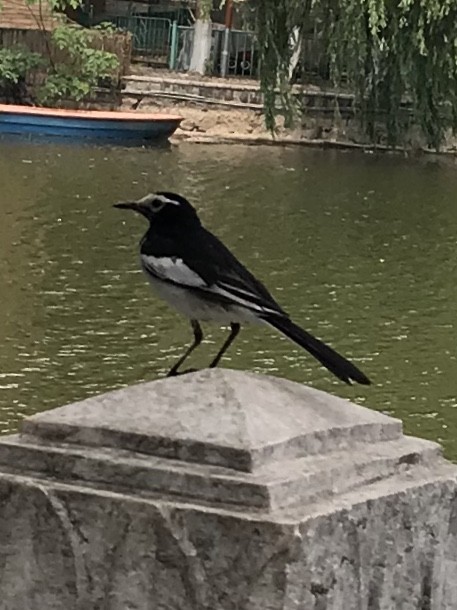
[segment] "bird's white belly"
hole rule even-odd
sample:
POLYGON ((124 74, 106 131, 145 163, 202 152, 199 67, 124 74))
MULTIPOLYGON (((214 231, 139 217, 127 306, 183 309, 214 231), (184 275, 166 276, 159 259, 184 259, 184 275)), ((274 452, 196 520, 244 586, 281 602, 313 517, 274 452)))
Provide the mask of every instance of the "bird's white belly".
POLYGON ((167 283, 157 279, 147 274, 148 279, 154 291, 165 301, 172 307, 187 318, 202 321, 213 321, 225 325, 232 323, 261 323, 262 321, 252 312, 245 308, 235 305, 230 305, 224 306, 201 298, 196 294, 188 290, 167 283))

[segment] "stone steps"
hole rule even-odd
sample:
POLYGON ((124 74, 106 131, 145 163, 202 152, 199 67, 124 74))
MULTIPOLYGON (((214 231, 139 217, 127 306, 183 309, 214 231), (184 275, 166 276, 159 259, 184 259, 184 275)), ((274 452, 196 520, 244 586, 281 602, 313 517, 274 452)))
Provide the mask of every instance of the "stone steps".
MULTIPOLYGON (((124 88, 122 93, 126 96, 141 98, 159 98, 198 104, 218 105, 259 110, 263 109, 263 96, 258 81, 231 81, 227 79, 208 79, 202 80, 195 78, 183 77, 131 75, 123 78, 124 88)), ((296 96, 301 98, 303 107, 309 113, 325 115, 334 114, 337 107, 339 113, 343 116, 353 114, 352 106, 354 97, 349 94, 323 90, 311 87, 305 88, 294 86, 293 91, 296 96)))

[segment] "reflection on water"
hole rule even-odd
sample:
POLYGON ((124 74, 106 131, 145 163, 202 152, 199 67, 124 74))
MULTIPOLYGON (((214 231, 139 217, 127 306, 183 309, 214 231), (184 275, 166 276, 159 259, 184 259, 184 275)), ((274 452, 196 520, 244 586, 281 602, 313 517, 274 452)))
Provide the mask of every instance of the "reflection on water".
MULTIPOLYGON (((457 172, 454 164, 431 161, 409 161, 396 157, 261 147, 184 145, 160 150, 4 142, 0 144, 1 213, 0 234, 0 337, 0 432, 14 431, 23 416, 110 389, 161 376, 192 338, 188 323, 168 310, 167 306, 154 298, 137 264, 137 243, 146 227, 140 218, 113 210, 111 203, 156 189, 181 191, 195 203, 203 219, 267 285, 295 320, 353 359, 375 382, 374 387, 344 387, 306 353, 280 336, 261 328, 244 329, 223 365, 286 376, 401 417, 408 433, 440 440, 451 458, 457 458, 457 347, 456 300, 457 172)), ((191 365, 204 366, 216 351, 227 331, 205 326, 207 342, 194 357, 191 365)))

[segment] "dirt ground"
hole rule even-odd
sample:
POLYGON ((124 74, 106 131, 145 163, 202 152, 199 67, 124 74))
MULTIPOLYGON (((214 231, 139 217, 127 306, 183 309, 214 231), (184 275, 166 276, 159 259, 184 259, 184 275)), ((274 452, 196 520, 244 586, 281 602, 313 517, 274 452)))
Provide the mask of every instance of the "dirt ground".
POLYGON ((124 97, 122 109, 178 115, 183 117, 180 127, 173 137, 173 141, 212 142, 233 142, 281 144, 306 144, 318 146, 332 145, 330 146, 365 148, 368 143, 362 133, 347 121, 342 121, 338 125, 334 119, 309 118, 293 129, 285 129, 280 118, 274 137, 265 127, 263 113, 258 110, 204 106, 200 106, 165 100, 153 100, 145 98, 139 102, 137 98, 124 97))

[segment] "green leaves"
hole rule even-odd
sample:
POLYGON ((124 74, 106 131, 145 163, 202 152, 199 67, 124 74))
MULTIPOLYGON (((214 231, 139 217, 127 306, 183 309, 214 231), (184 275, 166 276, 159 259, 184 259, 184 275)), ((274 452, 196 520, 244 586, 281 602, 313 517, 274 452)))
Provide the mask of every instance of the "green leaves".
POLYGON ((356 113, 374 141, 380 125, 384 126, 389 142, 394 145, 402 140, 413 123, 420 126, 428 144, 437 148, 443 140, 447 129, 457 129, 457 0, 251 0, 256 7, 261 58, 261 82, 265 97, 267 124, 272 128, 277 113, 275 87, 279 86, 279 96, 287 114, 293 111, 287 74, 291 53, 287 38, 292 27, 299 27, 303 31, 316 31, 326 47, 333 85, 354 91, 356 98, 356 113))
POLYGON ((38 93, 38 98, 41 103, 54 103, 62 99, 69 99, 80 101, 85 98, 101 79, 109 78, 118 67, 119 63, 116 55, 102 50, 96 49, 91 45, 98 33, 85 28, 69 25, 63 25, 56 28, 52 33, 52 42, 58 50, 66 53, 66 61, 53 62, 53 67, 49 72, 46 81, 38 93))
POLYGON ((43 58, 39 54, 30 52, 26 49, 19 48, 15 49, 4 48, 0 50, 0 85, 8 82, 15 84, 22 78, 24 78, 29 70, 35 69, 44 63, 43 58))
POLYGON ((90 88, 87 83, 83 81, 79 78, 65 73, 64 71, 60 72, 56 71, 47 78, 45 83, 38 91, 37 98, 40 103, 54 103, 63 99, 71 99, 75 101, 80 101, 90 92, 90 88))
POLYGON ((204 20, 209 20, 213 6, 212 0, 197 0, 197 4, 198 18, 204 20))
POLYGON ((26 49, 19 48, 15 49, 0 49, 0 87, 9 84, 15 85, 22 79, 24 79, 28 72, 41 66, 44 62, 42 56, 37 53, 33 53, 26 49))
POLYGON ((75 9, 81 5, 81 0, 25 0, 30 5, 39 5, 40 9, 36 20, 46 43, 47 52, 42 55, 23 49, 0 49, 0 84, 9 82, 14 84, 25 77, 29 70, 39 69, 45 73, 44 83, 36 91, 37 100, 43 104, 52 104, 64 99, 80 101, 89 95, 90 91, 104 79, 109 79, 119 67, 119 61, 116 55, 96 47, 103 46, 102 37, 119 31, 111 25, 107 26, 102 24, 95 28, 89 29, 70 24, 64 24, 57 27, 52 31, 50 40, 43 21, 43 16, 49 13, 49 9, 54 12, 62 12, 69 7, 75 9), (41 11, 44 4, 48 11, 41 11))

